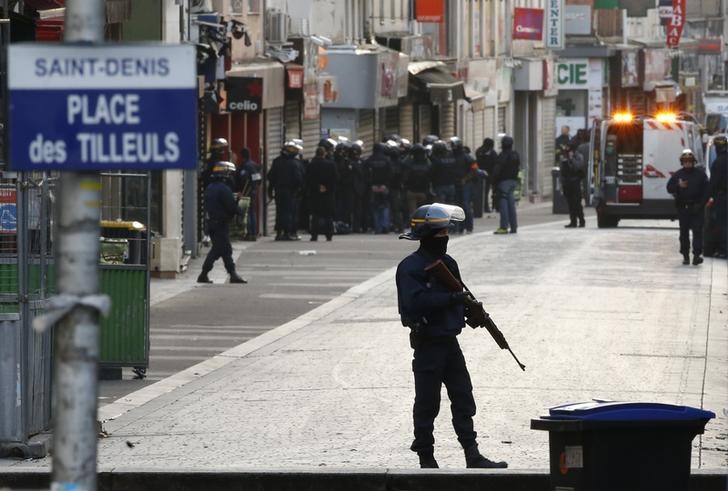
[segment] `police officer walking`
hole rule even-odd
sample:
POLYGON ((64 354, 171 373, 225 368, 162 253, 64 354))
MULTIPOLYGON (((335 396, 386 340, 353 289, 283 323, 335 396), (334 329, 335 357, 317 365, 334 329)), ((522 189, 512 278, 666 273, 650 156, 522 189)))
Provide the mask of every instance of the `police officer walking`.
POLYGON ((710 199, 708 204, 715 210, 715 218, 717 227, 717 231, 719 235, 718 246, 716 253, 718 257, 725 258, 727 253, 728 231, 727 225, 728 205, 727 199, 728 185, 728 139, 724 136, 718 136, 713 139, 713 144, 716 150, 717 157, 712 164, 710 182, 710 199))
POLYGON ((667 184, 667 191, 674 195, 677 209, 680 229, 679 242, 684 265, 690 264, 690 230, 692 233, 693 266, 702 264, 703 240, 704 208, 708 199, 709 189, 708 179, 702 168, 695 167, 696 159, 691 149, 684 149, 680 157, 682 168, 672 175, 667 184))
POLYGON ((387 154, 385 145, 381 143, 375 143, 373 149, 373 153, 364 163, 365 170, 367 175, 367 181, 370 188, 370 204, 375 234, 384 234, 389 233, 390 223, 390 209, 389 186, 391 181, 392 171, 391 160, 387 154))
POLYGON ((585 220, 582 202, 582 181, 585 176, 585 167, 583 159, 580 153, 574 151, 573 147, 565 143, 561 149, 561 155, 559 165, 563 193, 567 202, 570 218, 569 224, 565 225, 565 228, 576 228, 578 219, 578 227, 585 227, 585 220))
POLYGON ((518 176, 520 168, 520 158, 517 152, 513 148, 513 138, 507 135, 501 139, 501 152, 498 157, 493 174, 495 179, 495 184, 498 194, 498 208, 500 215, 500 226, 494 233, 499 235, 502 234, 508 234, 510 229, 510 233, 517 233, 517 219, 514 193, 518 184, 518 176))
POLYGON ((493 184, 493 179, 492 174, 498 155, 494 148, 494 140, 486 137, 483 141, 483 145, 476 150, 476 158, 480 169, 487 173, 484 186, 484 213, 490 213, 495 207, 495 197, 496 193, 493 184), (493 200, 490 199, 491 188, 493 192, 493 200))
POLYGON ((467 468, 506 468, 508 463, 491 461, 479 453, 473 422, 476 406, 472 392, 472 383, 457 338, 465 324, 465 310, 470 298, 463 291, 454 292, 425 270, 427 266, 441 259, 453 275, 459 279, 460 275, 456 261, 447 254, 448 230, 451 222, 462 222, 465 217, 463 210, 456 206, 435 203, 417 208, 411 219, 411 231, 399 237, 404 239, 420 241, 420 247, 399 263, 396 274, 399 313, 403 325, 411 329, 410 340, 414 352, 413 367, 415 386, 415 398, 413 410, 414 440, 410 449, 417 453, 422 468, 438 468, 434 455, 433 423, 439 411, 441 387, 444 382, 451 403, 452 421, 459 442, 464 449, 467 468))
POLYGON ((212 245, 202 266, 201 272, 197 279, 197 283, 212 283, 208 275, 217 259, 222 258, 226 270, 230 276, 230 283, 248 283, 236 273, 234 261, 232 257, 232 247, 230 242, 229 223, 238 213, 238 208, 232 190, 234 183, 236 169, 233 163, 225 161, 220 161, 212 168, 210 176, 210 183, 207 187, 204 194, 204 203, 206 218, 206 232, 210 238, 212 245))

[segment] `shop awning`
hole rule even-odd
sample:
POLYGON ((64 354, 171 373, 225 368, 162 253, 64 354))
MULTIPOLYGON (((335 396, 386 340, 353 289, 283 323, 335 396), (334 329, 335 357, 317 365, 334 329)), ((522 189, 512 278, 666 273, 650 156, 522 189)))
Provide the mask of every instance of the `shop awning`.
MULTIPOLYGON (((37 11, 39 19, 43 19, 59 17, 63 18, 65 14, 65 0, 25 0, 25 6, 37 11)), ((105 0, 106 12, 106 23, 109 24, 119 23, 128 20, 131 15, 131 0, 105 0)))
POLYGON ((465 93, 465 99, 470 103, 472 111, 476 112, 484 110, 486 105, 485 100, 485 94, 469 87, 465 85, 464 89, 465 93))
POLYGON ((423 61, 409 63, 408 70, 413 79, 415 88, 428 92, 430 98, 433 103, 453 102, 457 100, 465 98, 464 83, 451 75, 447 70, 444 63, 437 61, 423 61))
POLYGON ((258 78, 263 80, 262 109, 265 109, 282 106, 284 103, 285 72, 284 67, 280 62, 269 60, 258 60, 251 63, 247 63, 233 66, 226 74, 226 78, 258 78))

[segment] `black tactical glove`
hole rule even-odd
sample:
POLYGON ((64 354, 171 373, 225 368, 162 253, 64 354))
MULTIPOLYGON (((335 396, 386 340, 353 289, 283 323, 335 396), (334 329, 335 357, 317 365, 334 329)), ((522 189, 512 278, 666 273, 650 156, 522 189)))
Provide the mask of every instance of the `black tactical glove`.
POLYGON ((472 295, 466 295, 464 302, 466 323, 473 328, 482 327, 487 323, 488 316, 483 307, 481 302, 477 301, 472 295))

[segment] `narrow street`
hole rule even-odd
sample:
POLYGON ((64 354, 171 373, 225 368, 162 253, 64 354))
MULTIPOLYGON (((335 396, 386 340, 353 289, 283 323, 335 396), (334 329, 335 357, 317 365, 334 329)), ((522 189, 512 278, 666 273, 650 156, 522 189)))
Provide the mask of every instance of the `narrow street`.
MULTIPOLYGON (((529 429, 529 422, 557 404, 595 399, 659 402, 707 408, 718 415, 693 442, 693 468, 725 468, 728 464, 726 403, 728 399, 727 264, 710 258, 701 266, 682 266, 677 252, 677 232, 669 221, 626 221, 615 229, 564 230, 561 223, 550 222, 522 227, 517 235, 495 236, 488 231, 454 240, 450 249, 472 290, 483 300, 527 370, 521 373, 507 352, 499 351, 485 331, 466 330, 460 338, 472 375, 479 410, 475 420, 484 453, 508 461, 512 469, 542 469, 548 466, 547 434, 529 429)), ((116 466, 217 468, 231 466, 255 468, 310 468, 320 466, 340 468, 411 468, 417 462, 410 450, 412 388, 408 339, 398 320, 392 267, 296 319, 200 365, 200 375, 168 393, 162 391, 145 404, 134 394, 102 409, 102 414, 120 416, 103 424, 110 437, 100 441, 99 465, 102 469, 116 466)), ((445 403, 435 428, 441 467, 463 467, 461 452, 451 430, 445 403)), ((413 246, 393 241, 392 255, 400 256, 413 246)), ((256 318, 250 325, 274 325, 256 318)), ((231 291, 230 287, 211 287, 211 291, 231 291)), ((236 325, 219 319, 217 325, 236 325)))

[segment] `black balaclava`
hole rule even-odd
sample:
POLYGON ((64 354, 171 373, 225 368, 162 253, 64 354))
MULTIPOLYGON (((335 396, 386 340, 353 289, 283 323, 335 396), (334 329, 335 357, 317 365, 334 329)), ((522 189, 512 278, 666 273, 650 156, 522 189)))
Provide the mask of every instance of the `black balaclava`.
POLYGON ((435 257, 439 257, 445 255, 447 251, 447 246, 449 238, 448 236, 436 237, 432 236, 421 239, 420 243, 423 250, 429 254, 435 257))

